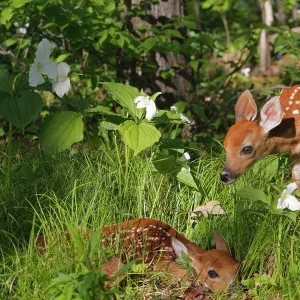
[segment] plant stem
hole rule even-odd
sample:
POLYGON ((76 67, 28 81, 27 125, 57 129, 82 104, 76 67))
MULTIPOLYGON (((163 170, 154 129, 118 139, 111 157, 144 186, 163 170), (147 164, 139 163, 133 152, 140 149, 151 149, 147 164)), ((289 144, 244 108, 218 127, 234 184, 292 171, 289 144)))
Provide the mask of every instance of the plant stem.
POLYGON ((7 176, 7 187, 8 193, 10 196, 11 190, 11 176, 12 158, 12 137, 13 129, 12 122, 9 122, 9 126, 8 143, 8 159, 7 176))
POLYGON ((281 285, 283 282, 283 280, 281 272, 282 272, 281 267, 281 253, 282 235, 282 226, 283 228, 282 221, 282 215, 279 220, 278 235, 277 252, 277 258, 278 272, 279 278, 281 285))
POLYGON ((158 199, 159 197, 160 192, 162 185, 162 184, 164 180, 164 176, 162 176, 160 182, 159 187, 156 193, 155 199, 154 199, 150 215, 150 218, 152 218, 153 213, 158 199))
POLYGON ((127 195, 128 183, 129 183, 128 176, 129 163, 129 159, 130 151, 126 144, 125 145, 125 175, 124 173, 125 181, 124 197, 126 200, 127 195))

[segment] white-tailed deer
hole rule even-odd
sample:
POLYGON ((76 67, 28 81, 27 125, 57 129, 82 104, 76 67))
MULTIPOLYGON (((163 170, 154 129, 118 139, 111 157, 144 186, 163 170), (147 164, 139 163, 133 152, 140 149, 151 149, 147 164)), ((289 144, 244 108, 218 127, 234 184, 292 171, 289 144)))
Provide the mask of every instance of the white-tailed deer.
POLYGON ((230 283, 234 281, 238 271, 239 263, 230 255, 227 243, 219 233, 214 230, 214 237, 216 241, 216 249, 207 251, 199 247, 180 234, 167 224, 155 219, 147 218, 137 219, 127 221, 120 224, 104 227, 103 232, 102 242, 104 246, 110 245, 118 240, 119 247, 122 247, 123 259, 134 258, 141 262, 148 263, 153 269, 170 272, 173 276, 180 277, 185 277, 189 276, 187 269, 183 268, 176 260, 182 257, 184 252, 191 260, 191 265, 195 270, 194 274, 190 275, 198 281, 203 283, 213 291, 224 291, 230 283))
MULTIPOLYGON (((138 262, 142 262, 148 264, 151 269, 165 271, 170 273, 175 277, 189 277, 203 283, 214 292, 219 292, 224 290, 235 280, 240 263, 230 256, 227 243, 217 231, 214 231, 214 236, 216 243, 216 249, 207 251, 199 247, 180 234, 167 224, 155 219, 146 218, 136 219, 123 222, 124 223, 104 227, 100 237, 102 244, 104 248, 114 249, 119 248, 123 262, 134 259, 138 262), (194 269, 194 273, 190 274, 187 269, 180 265, 176 260, 182 257, 184 252, 191 260, 190 263, 194 269)), ((111 276, 111 270, 117 271, 119 260, 114 257, 115 262, 110 262, 104 266, 103 271, 109 270, 111 276)), ((39 236, 37 240, 38 249, 43 252, 48 248, 44 236, 39 236)), ((71 238, 67 229, 63 230, 69 242, 71 238)))
POLYGON ((300 84, 289 88, 284 88, 281 92, 279 97, 274 97, 264 104, 260 112, 260 120, 255 120, 257 113, 257 107, 250 92, 247 90, 241 95, 235 107, 235 124, 229 130, 224 141, 224 145, 226 152, 226 161, 224 170, 221 174, 221 181, 226 184, 233 183, 237 177, 243 173, 256 161, 270 154, 287 152, 291 155, 293 163, 292 176, 292 180, 296 182, 299 191, 300 189, 300 84))

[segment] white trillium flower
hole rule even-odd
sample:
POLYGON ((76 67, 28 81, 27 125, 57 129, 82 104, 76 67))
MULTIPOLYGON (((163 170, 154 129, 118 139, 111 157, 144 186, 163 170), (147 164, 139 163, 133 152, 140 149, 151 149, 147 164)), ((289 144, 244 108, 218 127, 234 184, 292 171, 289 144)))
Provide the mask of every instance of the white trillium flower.
POLYGON ((56 80, 57 78, 57 63, 54 62, 50 60, 50 55, 52 51, 53 46, 47 39, 43 39, 39 44, 36 52, 36 56, 33 64, 31 65, 29 73, 29 85, 34 87, 45 82, 43 77, 42 74, 47 76, 51 79, 56 80))
POLYGON ((187 118, 184 114, 180 113, 180 119, 187 122, 187 123, 191 123, 191 120, 187 118))
POLYGON ((63 62, 62 62, 57 65, 57 81, 53 82, 52 85, 53 92, 54 92, 61 98, 69 91, 70 87, 70 79, 68 76, 69 70, 70 72, 70 67, 67 63, 63 62))
POLYGON ((27 29, 25 27, 22 27, 18 28, 18 33, 22 34, 26 34, 27 33, 27 29))
POLYGON ((178 108, 176 106, 172 106, 169 108, 177 113, 178 112, 178 108))
POLYGON ((185 152, 179 159, 178 157, 178 161, 183 162, 190 160, 190 156, 188 152, 185 152))
POLYGON ((287 188, 283 190, 283 191, 280 198, 278 200, 277 208, 280 209, 288 208, 288 209, 292 211, 296 211, 300 210, 300 203, 297 198, 291 195, 297 188, 297 186, 295 182, 288 184, 287 187, 287 188))
POLYGON ((241 69, 241 73, 246 77, 248 78, 251 71, 251 68, 250 67, 246 67, 246 68, 241 69))
POLYGON ((134 103, 136 103, 138 109, 142 108, 146 108, 146 114, 145 118, 150 121, 155 115, 157 111, 155 103, 149 96, 138 96, 134 99, 134 103))

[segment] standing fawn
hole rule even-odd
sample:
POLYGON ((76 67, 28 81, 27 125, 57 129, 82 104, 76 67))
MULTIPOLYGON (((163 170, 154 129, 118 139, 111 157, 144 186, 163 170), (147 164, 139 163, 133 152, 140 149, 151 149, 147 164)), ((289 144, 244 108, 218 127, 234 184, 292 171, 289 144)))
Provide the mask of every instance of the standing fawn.
POLYGON ((257 113, 257 106, 251 94, 248 90, 241 95, 235 107, 235 124, 229 130, 224 141, 224 145, 226 152, 226 161, 224 170, 221 174, 221 181, 226 184, 233 183, 237 177, 243 173, 256 161, 270 154, 288 152, 291 156, 293 162, 292 179, 297 185, 298 190, 300 190, 300 84, 289 88, 284 88, 281 92, 279 97, 274 97, 264 104, 260 112, 260 120, 255 120, 257 113))
POLYGON ((152 269, 170 272, 175 277, 184 277, 191 276, 198 281, 203 283, 213 291, 224 291, 230 283, 234 281, 238 270, 239 264, 229 253, 227 242, 223 238, 218 232, 214 231, 214 237, 216 241, 216 250, 207 251, 199 247, 180 234, 167 224, 155 219, 145 218, 143 219, 136 219, 127 221, 120 224, 109 226, 105 226, 103 230, 102 243, 106 247, 115 243, 117 238, 122 248, 122 259, 134 258, 141 262, 147 263, 152 269), (182 257, 182 251, 191 259, 191 264, 194 269, 194 274, 189 275, 188 270, 183 268, 176 260, 182 257))

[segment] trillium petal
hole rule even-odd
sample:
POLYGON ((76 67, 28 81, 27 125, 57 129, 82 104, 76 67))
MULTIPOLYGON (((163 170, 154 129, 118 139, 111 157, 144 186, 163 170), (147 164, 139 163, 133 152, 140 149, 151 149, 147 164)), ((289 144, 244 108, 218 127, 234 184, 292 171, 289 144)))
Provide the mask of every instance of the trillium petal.
POLYGON ((290 194, 287 192, 287 189, 284 189, 281 195, 281 198, 284 199, 286 195, 290 194))
POLYGON ((287 193, 288 194, 290 194, 291 195, 297 188, 296 182, 294 182, 289 184, 288 184, 286 189, 287 193))
POLYGON ((57 73, 59 77, 66 76, 67 76, 70 70, 70 66, 66 63, 64 62, 62 62, 58 64, 57 67, 57 73))
POLYGON ((153 100, 152 101, 150 98, 149 103, 146 108, 146 114, 145 118, 149 120, 150 120, 155 116, 156 112, 156 106, 153 100))
POLYGON ((45 82, 45 81, 42 75, 38 69, 38 66, 36 61, 30 66, 29 75, 29 85, 33 87, 37 87, 36 86, 41 84, 45 82))
POLYGON ((300 203, 296 197, 289 195, 285 200, 285 201, 287 204, 287 208, 292 211, 296 211, 300 210, 300 203))
POLYGON ((176 106, 172 106, 171 105, 170 110, 172 110, 176 112, 178 112, 178 108, 176 106))
POLYGON ((187 122, 187 123, 191 123, 191 119, 190 121, 184 114, 180 113, 180 119, 187 122))
POLYGON ((149 100, 149 96, 138 96, 134 99, 134 103, 143 102, 147 101, 146 102, 149 100))
POLYGON ((36 52, 36 57, 41 64, 43 64, 48 63, 50 59, 50 55, 52 51, 53 45, 47 39, 43 39, 38 45, 38 48, 36 52))
POLYGON ((50 79, 55 80, 57 80, 58 75, 57 70, 57 63, 52 61, 49 61, 48 63, 41 65, 41 70, 42 74, 47 75, 50 79))
POLYGON ((137 108, 139 109, 144 108, 148 106, 148 103, 144 102, 146 101, 142 101, 137 103, 137 108))
POLYGON ((190 156, 188 152, 186 152, 177 160, 183 162, 189 160, 190 160, 190 156))
POLYGON ((69 91, 70 87, 70 79, 68 78, 62 82, 60 81, 53 82, 52 87, 53 91, 61 98, 69 91))
POLYGON ((284 201, 284 197, 283 199, 282 197, 278 199, 277 209, 283 209, 287 207, 287 204, 285 200, 284 201))

